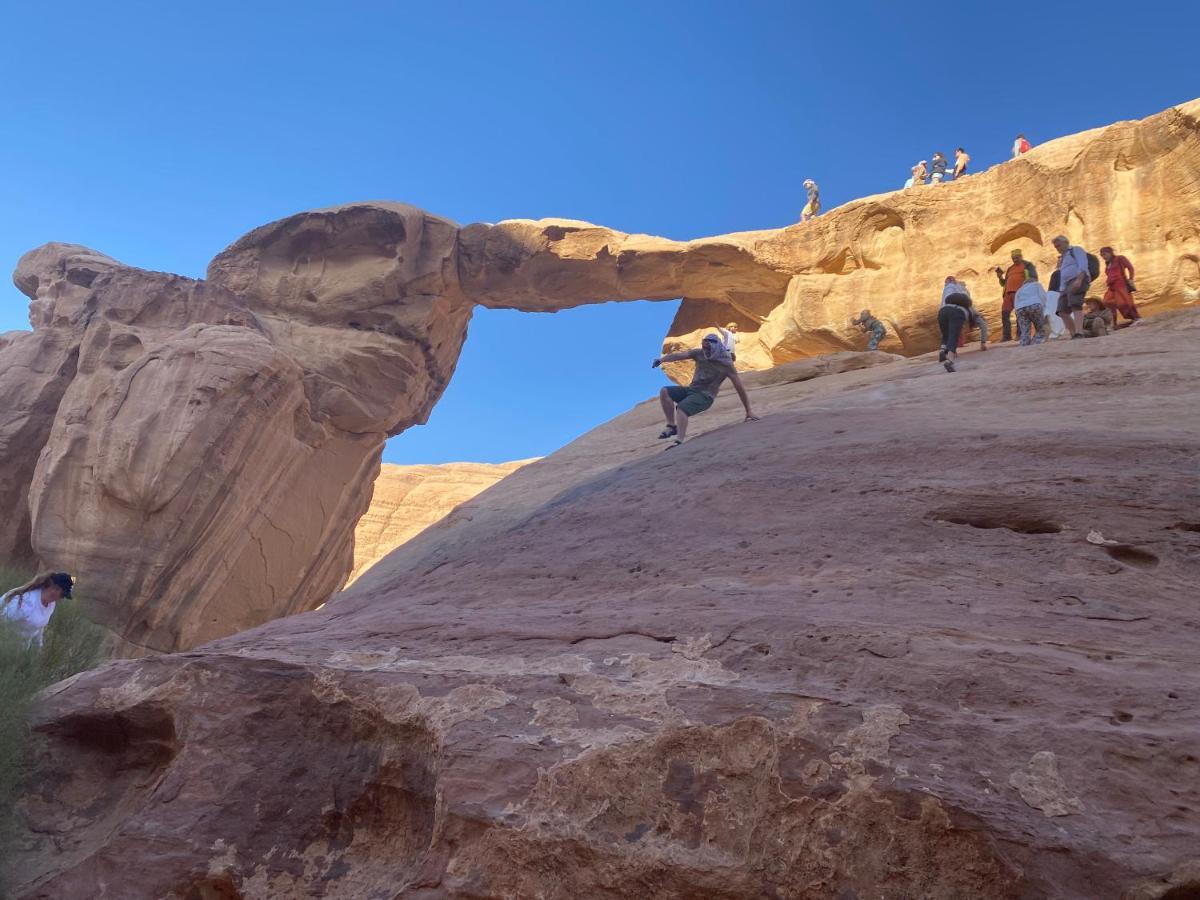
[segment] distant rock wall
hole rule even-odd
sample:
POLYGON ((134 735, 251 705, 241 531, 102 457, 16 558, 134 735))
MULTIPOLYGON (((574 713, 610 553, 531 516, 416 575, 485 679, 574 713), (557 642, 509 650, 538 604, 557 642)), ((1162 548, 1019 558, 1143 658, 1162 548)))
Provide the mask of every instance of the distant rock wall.
POLYGON ((30 300, 33 331, 0 335, 0 508, 13 511, 0 526, 0 555, 77 571, 95 602, 93 614, 135 653, 182 649, 325 601, 352 573, 354 525, 368 509, 384 440, 427 418, 453 372, 475 305, 544 311, 613 300, 684 298, 664 347, 691 346, 703 331, 731 319, 740 323, 739 365, 753 370, 862 344, 848 320, 862 307, 871 307, 892 333, 881 349, 913 354, 933 348, 938 287, 946 273, 965 277, 988 312, 997 306, 999 289, 988 269, 1018 246, 1047 273, 1050 237, 1061 230, 1090 247, 1111 243, 1138 266, 1139 301, 1149 314, 1200 298, 1200 100, 1137 122, 1123 123, 1045 144, 1023 158, 953 183, 859 200, 805 225, 679 242, 567 220, 516 221, 463 226, 396 202, 363 203, 301 213, 253 230, 215 258, 204 281, 136 269, 78 245, 48 244, 23 256, 13 279, 30 300))
POLYGON ((430 526, 452 514, 457 507, 530 462, 526 460, 497 464, 471 463, 453 463, 437 465, 403 465, 383 464, 375 482, 370 507, 357 523, 354 534, 354 567, 347 584, 352 584, 368 569, 392 551, 430 526))

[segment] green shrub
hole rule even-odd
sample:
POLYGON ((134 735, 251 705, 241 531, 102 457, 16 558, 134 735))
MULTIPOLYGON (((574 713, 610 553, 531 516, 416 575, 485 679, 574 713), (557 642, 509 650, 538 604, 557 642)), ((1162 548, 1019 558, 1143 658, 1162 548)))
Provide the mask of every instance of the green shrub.
MULTIPOLYGON (((76 591, 76 597, 58 603, 44 634, 43 647, 29 647, 10 622, 0 616, 0 862, 7 856, 3 848, 11 840, 14 821, 13 813, 27 757, 29 732, 28 723, 37 692, 49 685, 96 665, 109 655, 104 631, 87 619, 80 608, 81 601, 76 591)), ((0 565, 0 594, 30 579, 29 573, 0 565)), ((0 896, 4 896, 3 872, 0 872, 0 896)))

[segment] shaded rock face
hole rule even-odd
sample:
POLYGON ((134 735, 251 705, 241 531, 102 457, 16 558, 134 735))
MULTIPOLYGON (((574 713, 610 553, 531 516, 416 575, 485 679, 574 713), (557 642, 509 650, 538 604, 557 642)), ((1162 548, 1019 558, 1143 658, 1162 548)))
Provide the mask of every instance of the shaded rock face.
POLYGON ((1156 900, 1194 896, 1200 835, 1200 652, 1195 585, 1200 577, 1200 499, 1193 465, 1200 450, 1200 312, 1182 312, 1102 339, 966 352, 955 376, 924 360, 847 353, 748 378, 761 421, 742 425, 739 404, 723 395, 682 447, 661 453, 659 411, 649 402, 497 483, 381 561, 321 611, 289 617, 187 653, 112 664, 52 689, 33 726, 44 739, 23 813, 29 830, 14 861, 18 897, 325 897, 852 898, 1156 900))
POLYGON ((454 511, 457 507, 529 462, 516 461, 502 464, 468 463, 452 463, 437 465, 403 465, 383 464, 374 484, 371 505, 356 525, 354 537, 354 567, 348 583, 353 582, 369 568, 393 550, 454 511))
POLYGON ((9 400, 0 415, 0 504, 15 511, 0 527, 0 554, 79 572, 96 604, 95 615, 135 653, 183 648, 324 602, 352 572, 354 525, 367 509, 384 439, 426 419, 453 371, 474 305, 544 311, 613 300, 685 298, 665 344, 668 350, 693 343, 703 331, 732 319, 740 324, 739 365, 755 370, 862 344, 849 319, 866 305, 888 324, 891 336, 882 349, 912 354, 935 348, 934 314, 945 274, 963 276, 990 314, 1000 300, 989 268, 1018 246, 1048 273, 1051 237, 1061 231, 1091 247, 1108 242, 1136 262, 1140 303, 1150 314, 1200 298, 1200 149, 1197 100, 1152 117, 1050 142, 1019 159, 957 183, 863 199, 802 226, 678 242, 569 220, 512 221, 463 227, 400 203, 366 203, 302 213, 254 230, 212 260, 205 282, 133 269, 81 246, 50 244, 23 257, 14 280, 31 299, 32 332, 0 337, 0 389, 9 400))

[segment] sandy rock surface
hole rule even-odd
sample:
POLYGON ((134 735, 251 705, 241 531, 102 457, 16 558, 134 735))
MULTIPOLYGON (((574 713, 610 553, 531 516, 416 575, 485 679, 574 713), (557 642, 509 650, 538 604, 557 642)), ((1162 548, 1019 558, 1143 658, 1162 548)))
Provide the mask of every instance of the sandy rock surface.
POLYGON ((929 360, 853 354, 751 388, 762 421, 743 424, 735 396, 723 394, 683 447, 662 452, 657 407, 649 402, 510 476, 389 556, 320 612, 296 615, 186 653, 114 663, 52 690, 34 727, 45 740, 23 812, 30 829, 16 861, 20 898, 248 897, 843 898, 1174 900, 1200 891, 1200 673, 1200 522, 1196 459, 1200 457, 1200 312, 1170 314, 1104 339, 968 352, 953 376, 929 360))
POLYGON ((497 464, 475 463, 452 463, 436 465, 407 465, 383 464, 374 484, 371 505, 356 525, 354 536, 354 568, 348 583, 352 583, 374 564, 398 547, 453 512, 457 507, 531 461, 527 460, 497 464))

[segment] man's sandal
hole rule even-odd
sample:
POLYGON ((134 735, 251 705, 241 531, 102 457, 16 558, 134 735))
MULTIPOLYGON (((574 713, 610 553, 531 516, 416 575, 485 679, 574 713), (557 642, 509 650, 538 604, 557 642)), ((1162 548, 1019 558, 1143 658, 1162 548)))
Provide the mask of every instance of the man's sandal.
POLYGON ((667 425, 657 438, 662 439, 666 439, 677 435, 677 427, 674 425, 667 425))
POLYGON ((667 444, 665 449, 668 450, 672 449, 681 445, 682 441, 678 439, 676 439, 667 444))

